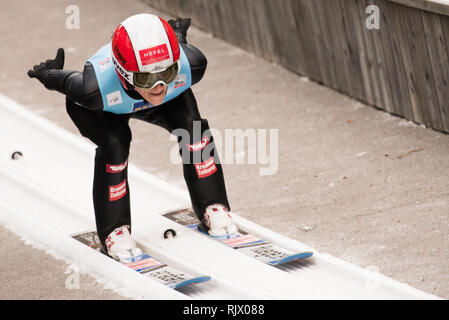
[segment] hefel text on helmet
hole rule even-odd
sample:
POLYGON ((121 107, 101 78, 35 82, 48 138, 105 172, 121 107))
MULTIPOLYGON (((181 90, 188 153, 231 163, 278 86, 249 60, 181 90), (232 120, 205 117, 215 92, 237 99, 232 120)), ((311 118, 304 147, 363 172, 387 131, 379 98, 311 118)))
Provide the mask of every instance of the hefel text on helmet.
POLYGON ((166 44, 162 44, 151 48, 145 49, 139 51, 140 59, 141 57, 142 66, 159 62, 170 59, 170 55, 166 44))

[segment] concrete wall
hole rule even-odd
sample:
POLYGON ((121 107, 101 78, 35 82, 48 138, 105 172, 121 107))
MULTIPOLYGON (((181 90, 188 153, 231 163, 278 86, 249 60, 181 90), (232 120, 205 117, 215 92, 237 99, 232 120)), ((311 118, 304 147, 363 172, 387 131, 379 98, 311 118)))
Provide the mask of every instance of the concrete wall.
POLYGON ((368 104, 444 132, 449 132, 449 24, 448 7, 436 1, 412 0, 267 0, 142 0, 153 7, 174 16, 191 17, 193 25, 268 60, 279 64, 293 72, 300 74, 368 104), (380 29, 367 29, 365 23, 370 14, 365 11, 370 4, 379 7, 380 29))

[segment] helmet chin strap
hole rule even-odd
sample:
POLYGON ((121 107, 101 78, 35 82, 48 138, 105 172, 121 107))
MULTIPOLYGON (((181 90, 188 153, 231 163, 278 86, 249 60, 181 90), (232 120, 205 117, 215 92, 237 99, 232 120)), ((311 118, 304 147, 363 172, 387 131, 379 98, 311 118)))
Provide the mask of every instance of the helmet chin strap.
POLYGON ((135 87, 131 84, 125 80, 125 84, 126 86, 125 88, 126 90, 135 91, 135 87))
POLYGON ((139 100, 146 100, 136 91, 134 86, 124 79, 120 79, 120 82, 122 86, 128 94, 129 96, 130 94, 131 98, 139 100))

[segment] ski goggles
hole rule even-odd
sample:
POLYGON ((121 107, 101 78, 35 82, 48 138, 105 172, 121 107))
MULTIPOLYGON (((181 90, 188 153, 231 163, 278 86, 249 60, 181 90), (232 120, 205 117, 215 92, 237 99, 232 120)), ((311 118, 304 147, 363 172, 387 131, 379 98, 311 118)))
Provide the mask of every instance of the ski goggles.
POLYGON ((129 72, 125 70, 116 60, 114 56, 112 56, 112 59, 117 71, 124 77, 126 81, 136 87, 147 89, 153 88, 160 84, 167 85, 175 80, 178 75, 180 68, 180 60, 173 64, 163 71, 154 73, 146 72, 129 72))
POLYGON ((179 62, 172 65, 165 70, 157 73, 141 72, 137 72, 133 73, 133 85, 137 87, 144 88, 148 89, 153 88, 159 84, 164 84, 166 85, 170 83, 175 80, 178 74, 179 70, 179 62))

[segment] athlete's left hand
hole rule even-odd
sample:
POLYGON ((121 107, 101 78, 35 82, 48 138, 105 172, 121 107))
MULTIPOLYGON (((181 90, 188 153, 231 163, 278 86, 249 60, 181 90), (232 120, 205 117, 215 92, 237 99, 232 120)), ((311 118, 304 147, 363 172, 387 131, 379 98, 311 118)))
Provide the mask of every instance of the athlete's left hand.
POLYGON ((58 48, 56 56, 54 59, 50 59, 46 61, 34 66, 33 69, 28 71, 28 76, 31 78, 37 78, 45 87, 49 89, 47 81, 48 75, 50 70, 59 70, 63 69, 65 53, 63 48, 58 48))

